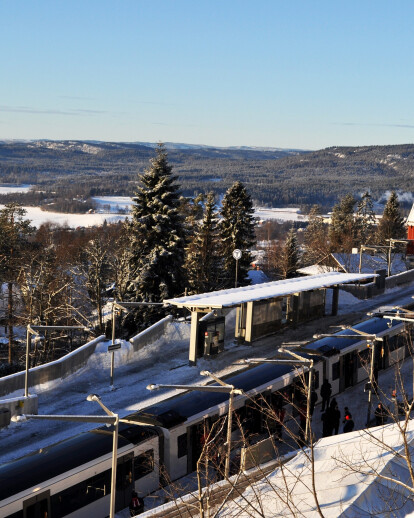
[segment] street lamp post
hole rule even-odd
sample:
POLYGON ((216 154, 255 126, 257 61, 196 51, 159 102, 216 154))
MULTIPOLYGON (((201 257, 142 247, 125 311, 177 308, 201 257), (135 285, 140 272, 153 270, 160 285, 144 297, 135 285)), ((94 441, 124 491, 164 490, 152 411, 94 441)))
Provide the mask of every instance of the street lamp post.
POLYGON ((119 416, 108 409, 102 402, 100 398, 97 394, 91 394, 87 396, 87 401, 93 401, 98 403, 105 412, 113 421, 112 423, 114 427, 113 436, 112 462, 111 481, 110 511, 110 518, 114 518, 115 514, 116 486, 117 455, 118 441, 119 420, 119 416))
POLYGON ((234 395, 239 395, 243 393, 241 389, 236 389, 235 387, 224 382, 208 371, 201 371, 200 374, 204 376, 211 376, 220 386, 212 385, 176 385, 154 384, 147 385, 147 390, 156 390, 165 388, 168 389, 181 389, 191 391, 217 392, 229 394, 228 421, 227 426, 227 451, 225 467, 225 478, 229 479, 230 469, 231 436, 232 422, 233 400, 234 395))
POLYGON ((240 258, 241 260, 242 255, 242 251, 239 249, 234 249, 232 255, 236 262, 235 279, 235 288, 239 287, 238 286, 238 262, 240 258))

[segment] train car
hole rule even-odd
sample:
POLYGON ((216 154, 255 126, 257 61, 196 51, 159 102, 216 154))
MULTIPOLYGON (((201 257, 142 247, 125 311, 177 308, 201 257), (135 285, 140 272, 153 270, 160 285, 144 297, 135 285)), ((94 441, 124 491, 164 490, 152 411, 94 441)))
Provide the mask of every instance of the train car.
MULTIPOLYGON (((112 433, 107 429, 101 428, 77 436, 15 461, 0 466, 0 517, 28 518, 46 515, 51 518, 70 517, 106 517, 109 509, 112 444, 112 433)), ((161 426, 152 428, 122 424, 119 431, 116 510, 127 508, 133 488, 143 496, 155 490, 168 479, 176 480, 195 470, 202 448, 205 429, 228 412, 228 395, 221 393, 191 391, 183 393, 150 406, 131 416, 144 414, 156 418, 161 426), (168 477, 160 477, 160 466, 165 467, 168 477)), ((297 369, 288 365, 263 364, 243 370, 226 378, 227 382, 244 392, 234 398, 234 409, 238 419, 234 419, 233 442, 240 432, 237 422, 241 422, 246 434, 262 434, 269 431, 269 423, 261 409, 262 404, 272 405, 292 402, 298 389, 302 385, 297 369)), ((343 330, 331 337, 319 339, 305 346, 324 354, 314 358, 314 387, 318 394, 322 379, 329 379, 333 389, 333 395, 367 379, 371 352, 364 337, 353 330, 343 330), (337 338, 341 335, 354 335, 346 338, 337 338)), ((407 353, 406 327, 403 323, 375 317, 353 326, 359 331, 383 338, 383 342, 377 342, 374 358, 376 369, 381 370, 405 358, 407 353)))
MULTIPOLYGON (((228 395, 220 393, 194 392, 186 392, 145 409, 146 414, 154 417, 163 424, 165 467, 172 481, 195 470, 202 447, 202 440, 207 420, 207 428, 220 417, 228 413, 228 395)), ((267 433, 268 425, 265 414, 261 410, 261 402, 274 406, 281 401, 280 394, 283 394, 282 402, 291 402, 297 387, 302 385, 302 381, 298 378, 298 371, 292 366, 265 364, 249 368, 240 373, 225 378, 227 382, 245 393, 234 398, 234 408, 248 433, 259 434, 267 433)), ((342 330, 333 337, 322 338, 307 345, 309 349, 317 350, 322 353, 322 357, 314 357, 314 387, 320 399, 319 389, 323 379, 328 379, 332 386, 332 395, 338 394, 346 389, 367 379, 369 370, 368 366, 371 360, 371 351, 367 346, 367 340, 357 332, 350 330, 342 330), (354 335, 348 338, 337 338, 342 335, 354 335)), ((407 341, 402 334, 405 328, 403 323, 394 320, 392 324, 384 319, 375 317, 360 323, 353 327, 361 332, 375 335, 384 340, 377 342, 375 360, 376 370, 381 370, 404 358, 407 352, 407 341)), ((235 422, 232 440, 237 439, 238 430, 235 422)))
MULTIPOLYGON (((0 466, 0 516, 12 518, 41 518, 45 516, 55 518, 65 517, 72 518, 103 518, 108 515, 111 481, 112 444, 113 434, 107 429, 101 428, 80 434, 17 460, 0 466)), ((129 506, 133 489, 142 494, 147 494, 158 488, 160 459, 159 436, 156 430, 144 427, 119 424, 116 496, 116 511, 129 506)))

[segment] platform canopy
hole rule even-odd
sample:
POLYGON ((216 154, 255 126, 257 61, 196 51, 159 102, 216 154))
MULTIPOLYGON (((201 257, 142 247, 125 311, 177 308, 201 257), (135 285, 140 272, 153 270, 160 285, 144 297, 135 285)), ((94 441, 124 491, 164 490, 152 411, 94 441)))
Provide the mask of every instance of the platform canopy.
POLYGON ((244 303, 261 300, 282 297, 297 293, 335 286, 341 284, 365 280, 377 276, 374 274, 350 274, 338 272, 331 272, 322 274, 283 280, 230 289, 164 300, 164 303, 187 308, 219 309, 227 307, 234 307, 244 303))

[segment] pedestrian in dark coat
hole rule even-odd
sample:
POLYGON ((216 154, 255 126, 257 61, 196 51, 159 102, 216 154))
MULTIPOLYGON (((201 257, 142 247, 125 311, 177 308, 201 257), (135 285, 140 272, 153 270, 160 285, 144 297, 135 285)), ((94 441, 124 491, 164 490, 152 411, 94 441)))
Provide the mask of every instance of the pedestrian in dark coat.
POLYGON ((345 415, 343 432, 346 433, 353 431, 354 427, 354 422, 352 418, 351 414, 347 414, 345 415))
POLYGON ((327 437, 332 435, 334 426, 334 414, 333 416, 334 409, 330 407, 328 407, 326 411, 323 413, 321 417, 323 425, 323 437, 327 437))
POLYGON ((315 390, 313 388, 311 392, 310 403, 310 416, 312 417, 313 415, 315 406, 318 399, 318 396, 315 390))
POLYGON ((332 412, 332 416, 333 430, 336 435, 339 433, 339 430, 341 413, 335 399, 335 405, 331 404, 330 411, 332 412))
POLYGON ((322 406, 321 411, 324 412, 326 407, 327 408, 328 408, 332 391, 332 387, 328 380, 325 378, 323 383, 321 386, 320 393, 322 400, 322 406))
POLYGON ((345 423, 346 417, 348 415, 352 418, 351 412, 350 412, 348 407, 345 407, 344 410, 344 419, 343 423, 345 423))

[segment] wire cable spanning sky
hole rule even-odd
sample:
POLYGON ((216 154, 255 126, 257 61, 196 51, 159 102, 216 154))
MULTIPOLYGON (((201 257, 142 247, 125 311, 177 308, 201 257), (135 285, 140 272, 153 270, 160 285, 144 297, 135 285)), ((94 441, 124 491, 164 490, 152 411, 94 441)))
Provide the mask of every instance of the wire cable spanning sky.
POLYGON ((413 95, 414 3, 410 0, 349 0, 340 2, 299 0, 121 0, 74 0, 63 2, 52 0, 0 0, 0 42, 2 51, 0 93, 0 139, 79 139, 117 141, 167 141, 220 146, 263 146, 283 148, 317 149, 337 145, 357 146, 411 143, 414 137, 414 114, 413 95))

